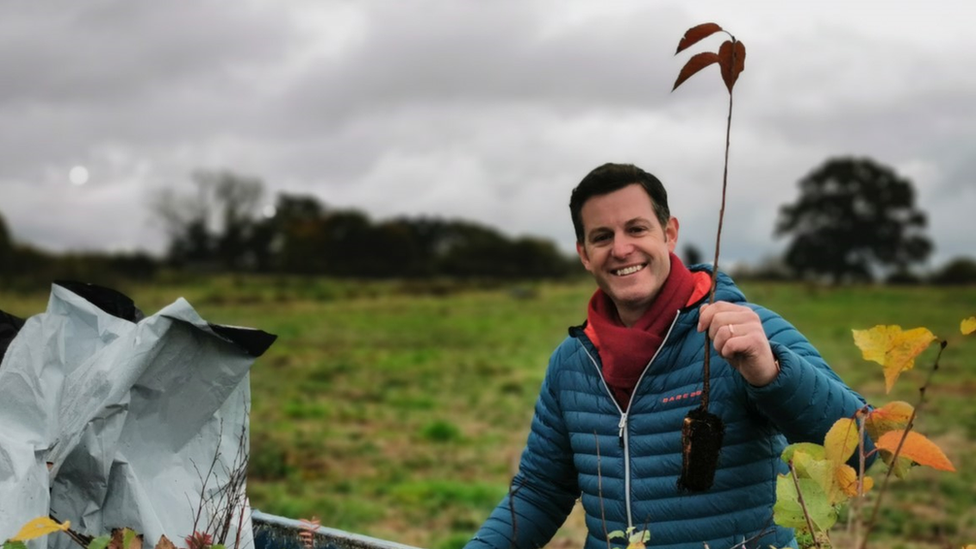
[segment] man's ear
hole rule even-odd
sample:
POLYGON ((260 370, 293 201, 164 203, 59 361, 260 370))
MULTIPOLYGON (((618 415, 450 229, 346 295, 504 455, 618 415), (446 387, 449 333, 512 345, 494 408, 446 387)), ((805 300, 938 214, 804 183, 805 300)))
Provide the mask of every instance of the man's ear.
POLYGON ((666 226, 665 227, 665 235, 667 240, 669 251, 673 253, 676 248, 679 232, 679 220, 675 217, 670 217, 666 226))
POLYGON ((584 245, 581 242, 577 241, 576 246, 576 250, 579 257, 583 265, 586 270, 590 271, 590 261, 584 245))

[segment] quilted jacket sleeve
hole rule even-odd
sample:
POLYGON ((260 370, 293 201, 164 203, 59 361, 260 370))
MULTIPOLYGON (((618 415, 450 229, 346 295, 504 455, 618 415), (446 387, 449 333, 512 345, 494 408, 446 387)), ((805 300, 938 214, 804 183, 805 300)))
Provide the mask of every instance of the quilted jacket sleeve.
POLYGON ((560 411, 555 389, 557 359, 551 362, 536 405, 526 446, 522 454, 518 472, 512 482, 509 495, 501 501, 465 549, 532 549, 546 545, 566 519, 580 494, 568 436, 560 411))
POLYGON ((746 389, 758 409, 777 426, 790 443, 803 442, 823 443, 824 437, 835 421, 844 417, 853 417, 854 413, 865 405, 864 399, 845 384, 827 364, 817 351, 800 332, 782 318, 769 310, 754 306, 762 321, 774 355, 780 363, 781 372, 773 382, 766 386, 759 388, 746 384, 746 389))

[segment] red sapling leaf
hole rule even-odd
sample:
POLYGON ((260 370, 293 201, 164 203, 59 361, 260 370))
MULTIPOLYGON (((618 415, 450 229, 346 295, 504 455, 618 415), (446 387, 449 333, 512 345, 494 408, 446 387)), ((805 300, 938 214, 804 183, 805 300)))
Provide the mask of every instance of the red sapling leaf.
POLYGON ((744 44, 740 41, 736 41, 734 44, 734 50, 733 50, 735 62, 733 64, 733 86, 739 76, 744 70, 744 65, 746 57, 746 52, 744 44))
MULTIPOLYGON (((899 456, 908 458, 921 465, 925 465, 940 470, 954 472, 954 467, 939 447, 924 436, 911 430, 906 437, 899 456)), ((893 454, 896 450, 901 439, 904 431, 890 431, 881 437, 876 444, 879 449, 888 451, 893 454)))
POLYGON ((725 41, 720 47, 718 54, 722 77, 730 94, 740 73, 744 70, 745 52, 745 48, 742 42, 725 41))
POLYGON ((705 38, 717 32, 723 31, 721 27, 714 23, 704 23, 691 28, 687 31, 680 41, 675 54, 679 53, 685 49, 695 44, 705 38))
POLYGON ((672 91, 693 75, 704 68, 714 63, 719 62, 719 56, 713 52, 703 52, 693 56, 685 65, 680 72, 673 86, 672 91))
POLYGON ((208 549, 212 544, 212 537, 209 533, 196 531, 193 534, 189 535, 184 538, 188 549, 208 549))

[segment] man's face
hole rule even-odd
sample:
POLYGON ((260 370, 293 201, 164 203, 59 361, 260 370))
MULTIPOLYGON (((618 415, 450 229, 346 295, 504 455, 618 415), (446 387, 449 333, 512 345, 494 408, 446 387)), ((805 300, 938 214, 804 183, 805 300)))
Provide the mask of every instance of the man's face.
POLYGON ((611 193, 591 198, 580 208, 585 240, 577 245, 577 251, 585 268, 592 273, 599 287, 612 299, 624 324, 630 326, 645 312, 659 292, 670 272, 670 253, 674 251, 678 235, 678 221, 672 217, 665 227, 661 225, 655 214, 650 197, 639 184, 633 184, 611 193))

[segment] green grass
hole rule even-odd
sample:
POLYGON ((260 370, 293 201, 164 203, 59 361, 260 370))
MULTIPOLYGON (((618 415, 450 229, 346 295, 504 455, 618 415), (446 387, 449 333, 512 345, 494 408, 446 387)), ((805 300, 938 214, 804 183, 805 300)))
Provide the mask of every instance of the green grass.
MULTIPOLYGON (((148 314, 183 295, 208 321, 257 327, 280 337, 252 369, 251 458, 249 492, 253 508, 294 518, 319 518, 323 525, 424 547, 457 547, 472 534, 506 491, 528 431, 533 406, 551 350, 566 336, 566 327, 582 322, 593 283, 509 286, 485 283, 461 285, 446 281, 419 283, 341 281, 297 278, 218 277, 121 288, 148 314)), ((976 484, 976 336, 963 341, 958 330, 960 319, 976 314, 976 288, 959 289, 858 287, 834 289, 787 284, 745 284, 748 297, 779 312, 805 333, 846 381, 876 404, 899 398, 914 403, 935 356, 934 347, 901 379, 893 395, 885 395, 880 366, 862 360, 850 332, 883 323, 926 327, 949 341, 916 427, 941 444, 959 472, 953 474, 916 469, 907 481, 896 481, 887 497, 879 538, 909 547, 957 545, 976 542, 976 511, 971 510, 976 484)), ((0 309, 23 317, 43 310, 47 294, 16 295, 0 290, 0 309)), ((579 546, 583 526, 578 509, 552 545, 579 546)))

